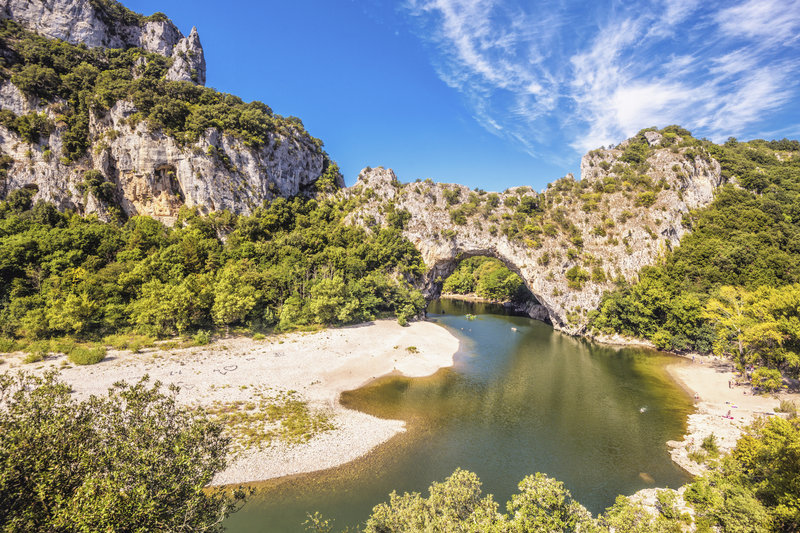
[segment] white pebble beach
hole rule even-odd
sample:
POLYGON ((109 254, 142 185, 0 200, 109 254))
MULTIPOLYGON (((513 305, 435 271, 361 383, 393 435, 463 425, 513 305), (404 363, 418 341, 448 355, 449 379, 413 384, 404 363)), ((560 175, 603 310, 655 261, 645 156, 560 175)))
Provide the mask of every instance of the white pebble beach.
MULTIPOLYGON (((180 386, 179 401, 188 405, 210 407, 216 402, 248 401, 255 388, 272 392, 296 391, 298 399, 308 401, 309 409, 326 411, 335 428, 318 434, 306 443, 289 445, 278 442, 268 446, 241 452, 232 457, 227 468, 214 478, 214 485, 246 483, 331 468, 354 460, 406 429, 403 421, 381 419, 340 406, 339 397, 343 391, 355 389, 381 376, 394 373, 412 377, 427 376, 452 365, 459 346, 459 340, 445 328, 432 322, 418 321, 402 328, 395 320, 380 320, 364 324, 308 333, 301 332, 271 336, 259 341, 246 337, 223 338, 206 346, 169 350, 148 349, 141 353, 110 351, 106 359, 96 365, 61 368, 61 377, 81 397, 103 394, 116 381, 137 382, 144 374, 167 385, 174 384, 180 386)), ((66 357, 49 357, 42 365, 13 365, 20 369, 40 371, 50 367, 59 368, 66 357)))

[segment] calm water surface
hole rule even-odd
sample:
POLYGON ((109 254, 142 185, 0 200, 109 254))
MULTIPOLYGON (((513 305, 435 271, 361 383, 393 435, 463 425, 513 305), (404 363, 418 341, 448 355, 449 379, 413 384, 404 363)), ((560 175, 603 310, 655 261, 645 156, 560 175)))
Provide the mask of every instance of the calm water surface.
POLYGON ((484 489, 503 505, 525 474, 541 471, 564 482, 575 497, 595 514, 612 504, 617 494, 629 494, 652 485, 678 487, 690 478, 669 459, 665 443, 683 434, 686 416, 692 409, 691 400, 666 374, 663 367, 672 359, 652 351, 639 349, 617 350, 560 334, 545 324, 522 317, 506 315, 501 307, 444 300, 431 303, 428 316, 450 329, 462 342, 455 366, 427 378, 382 378, 365 387, 342 395, 346 406, 379 416, 406 420, 409 430, 358 461, 333 470, 264 483, 246 507, 227 522, 230 531, 241 533, 269 531, 284 532, 302 531, 307 512, 318 511, 335 520, 337 529, 364 521, 375 504, 385 501, 392 490, 425 492, 431 482, 444 479, 460 466, 478 473, 484 489), (478 314, 476 320, 467 320, 466 313, 478 314))

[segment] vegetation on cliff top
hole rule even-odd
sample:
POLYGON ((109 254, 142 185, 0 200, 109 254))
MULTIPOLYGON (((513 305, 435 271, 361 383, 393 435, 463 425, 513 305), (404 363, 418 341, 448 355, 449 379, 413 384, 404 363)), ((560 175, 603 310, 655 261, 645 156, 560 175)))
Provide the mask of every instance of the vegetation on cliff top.
POLYGON ((62 156, 65 162, 73 162, 81 158, 91 146, 97 146, 103 139, 92 139, 89 131, 90 113, 103 117, 118 101, 127 101, 135 105, 135 112, 127 119, 132 126, 144 121, 150 131, 160 130, 183 143, 194 143, 211 127, 236 136, 249 146, 259 147, 274 141, 273 133, 311 143, 321 150, 322 143, 308 134, 299 118, 276 115, 267 105, 257 101, 245 103, 238 97, 187 82, 170 81, 165 78, 172 59, 136 48, 125 50, 86 47, 40 36, 9 20, 0 20, 0 49, 4 51, 0 64, 0 80, 9 80, 28 96, 35 97, 50 105, 57 118, 54 124, 45 115, 33 113, 19 118, 7 109, 0 112, 0 124, 20 134, 29 143, 39 143, 56 127, 64 130, 62 156))
POLYGON ((733 182, 720 188, 712 205, 688 215, 683 223, 693 230, 683 238, 679 248, 666 253, 658 265, 643 268, 635 284, 620 283, 615 290, 605 295, 597 312, 592 315, 591 327, 602 332, 613 332, 653 340, 659 347, 677 350, 695 350, 735 356, 739 362, 773 366, 797 374, 800 370, 800 329, 796 325, 800 316, 800 205, 800 142, 787 140, 738 142, 731 138, 723 146, 700 140, 703 148, 721 163, 723 176, 733 182))

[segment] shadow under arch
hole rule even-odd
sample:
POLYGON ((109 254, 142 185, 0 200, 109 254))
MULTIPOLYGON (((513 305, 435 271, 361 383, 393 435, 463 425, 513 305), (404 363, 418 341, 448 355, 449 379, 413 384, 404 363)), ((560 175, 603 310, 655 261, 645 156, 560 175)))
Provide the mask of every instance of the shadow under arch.
POLYGON ((549 311, 533 291, 521 270, 515 263, 493 249, 487 248, 471 248, 465 250, 461 250, 444 259, 437 260, 428 270, 424 278, 423 294, 428 302, 440 297, 444 282, 457 268, 460 263, 472 257, 487 257, 497 259, 512 272, 518 275, 522 281, 526 295, 523 301, 519 302, 514 305, 515 310, 523 313, 534 319, 552 325, 551 315, 549 311))

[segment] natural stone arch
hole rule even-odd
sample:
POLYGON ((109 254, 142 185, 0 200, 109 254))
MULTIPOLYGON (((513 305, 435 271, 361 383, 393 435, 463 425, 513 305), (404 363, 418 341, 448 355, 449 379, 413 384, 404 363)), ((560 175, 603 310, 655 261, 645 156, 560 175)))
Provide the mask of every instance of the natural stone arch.
POLYGON ((595 150, 584 156, 581 165, 582 180, 578 182, 569 174, 540 194, 527 187, 517 187, 498 194, 500 204, 489 217, 477 210, 462 217, 453 214, 471 195, 486 196, 482 191, 471 191, 465 186, 430 181, 401 184, 391 169, 363 169, 356 184, 345 193, 361 199, 361 204, 350 216, 351 221, 369 226, 375 223, 403 223, 403 233, 420 251, 427 267, 422 289, 428 298, 436 294, 435 280, 453 268, 459 257, 467 255, 486 255, 498 258, 520 275, 542 307, 530 310, 534 318, 548 318, 555 328, 573 334, 585 332, 589 312, 597 307, 604 291, 614 288, 614 279, 634 280, 641 268, 654 263, 663 252, 676 246, 688 229, 683 225, 684 217, 690 210, 707 205, 713 200, 713 191, 722 181, 719 163, 709 157, 686 157, 686 148, 654 148, 646 162, 648 179, 659 184, 656 192, 646 196, 624 185, 610 192, 610 183, 620 182, 613 169, 624 170, 629 164, 619 161, 624 144, 615 149, 595 150), (561 227, 547 235, 508 237, 499 230, 503 220, 516 216, 515 209, 505 205, 508 198, 520 199, 531 196, 541 209, 542 220, 560 220, 561 227), (569 283, 567 272, 595 275, 581 284, 569 283), (587 190, 594 195, 593 200, 578 192, 587 190))
POLYGON ((548 309, 542 305, 535 293, 531 290, 525 277, 516 264, 501 256, 493 248, 472 249, 459 252, 451 259, 440 259, 431 265, 427 265, 428 269, 425 274, 422 289, 423 294, 428 300, 437 298, 441 293, 443 283, 455 270, 461 262, 471 257, 482 256, 495 258, 502 262, 508 269, 520 276, 532 298, 524 310, 530 317, 544 322, 551 323, 550 315, 548 309))

